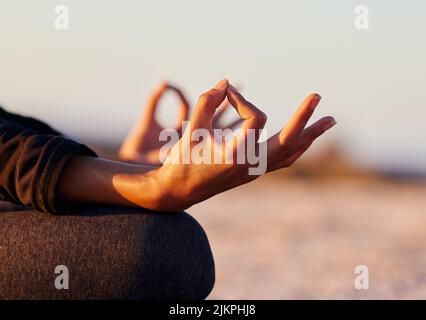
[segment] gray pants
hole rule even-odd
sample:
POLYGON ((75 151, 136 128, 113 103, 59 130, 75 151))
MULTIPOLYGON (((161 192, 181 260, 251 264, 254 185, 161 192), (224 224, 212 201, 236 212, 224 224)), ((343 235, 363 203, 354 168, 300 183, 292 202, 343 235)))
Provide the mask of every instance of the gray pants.
POLYGON ((207 297, 213 287, 215 278, 213 257, 205 232, 195 219, 185 213, 173 214, 157 213, 135 209, 106 207, 95 207, 57 216, 36 212, 24 207, 18 207, 0 202, 0 299, 202 299, 207 297), (68 270, 68 289, 62 289, 65 285, 68 270))

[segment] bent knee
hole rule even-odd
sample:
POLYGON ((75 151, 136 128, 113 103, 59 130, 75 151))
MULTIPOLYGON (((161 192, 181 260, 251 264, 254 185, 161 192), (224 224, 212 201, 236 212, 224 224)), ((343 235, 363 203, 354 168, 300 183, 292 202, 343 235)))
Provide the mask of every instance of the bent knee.
POLYGON ((207 297, 213 287, 215 279, 214 262, 207 236, 197 221, 186 213, 165 214, 125 208, 100 208, 84 212, 80 211, 78 215, 54 216, 28 211, 4 213, 0 219, 0 241, 4 250, 0 250, 0 298, 5 299, 182 299, 201 299, 207 297), (58 275, 54 273, 56 265, 66 265, 70 271, 70 290, 57 290, 52 283, 58 275))
POLYGON ((207 297, 213 288, 215 280, 215 269, 213 257, 207 236, 200 224, 192 217, 186 213, 173 214, 154 214, 150 217, 144 237, 140 285, 143 286, 143 298, 160 299, 203 299, 207 297))

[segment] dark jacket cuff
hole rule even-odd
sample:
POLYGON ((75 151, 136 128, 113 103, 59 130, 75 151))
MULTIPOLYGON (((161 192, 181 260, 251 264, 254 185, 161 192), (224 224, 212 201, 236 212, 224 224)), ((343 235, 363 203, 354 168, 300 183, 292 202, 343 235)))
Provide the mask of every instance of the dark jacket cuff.
POLYGON ((58 185, 64 171, 71 158, 78 155, 97 157, 96 153, 84 145, 61 136, 57 136, 50 140, 44 148, 38 162, 38 169, 33 181, 33 187, 32 202, 35 209, 41 211, 57 214, 65 206, 59 201, 58 190, 58 185))

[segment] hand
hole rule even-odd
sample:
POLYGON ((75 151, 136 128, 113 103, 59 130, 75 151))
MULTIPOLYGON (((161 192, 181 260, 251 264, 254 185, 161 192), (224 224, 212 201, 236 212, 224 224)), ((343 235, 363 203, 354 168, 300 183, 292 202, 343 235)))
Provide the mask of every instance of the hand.
POLYGON ((168 91, 172 91, 178 96, 180 104, 180 113, 176 125, 174 129, 180 134, 182 131, 182 122, 188 120, 189 111, 190 107, 186 98, 182 91, 178 88, 166 82, 162 82, 155 90, 152 94, 141 117, 132 130, 123 142, 119 151, 119 157, 121 160, 151 165, 159 165, 159 151, 165 142, 159 141, 160 132, 165 129, 157 121, 155 115, 157 111, 159 102, 163 95, 168 91))
MULTIPOLYGON (((223 122, 224 115, 225 115, 227 110, 229 109, 230 105, 228 97, 226 96, 224 100, 221 104, 217 109, 214 116, 212 124, 213 129, 224 129, 222 130, 228 129, 232 130, 238 127, 242 124, 243 120, 243 119, 239 118, 234 120, 230 123, 228 125, 224 125, 223 122)), ((237 84, 236 88, 239 92, 240 88, 237 84)))
MULTIPOLYGON (((235 162, 215 164, 214 162, 197 164, 193 162, 183 163, 179 160, 191 155, 198 145, 189 139, 198 129, 208 134, 203 141, 207 147, 205 150, 213 150, 210 155, 214 157, 216 150, 225 150, 235 155, 249 133, 249 129, 261 130, 266 122, 266 115, 249 102, 233 87, 225 79, 200 97, 193 116, 181 139, 171 149, 164 164, 157 168, 87 157, 73 157, 60 180, 58 191, 62 201, 85 203, 84 202, 113 205, 138 206, 153 210, 177 212, 186 209, 195 204, 215 195, 253 180, 259 176, 248 174, 250 165, 246 163, 240 164, 235 162), (242 119, 241 135, 243 139, 233 139, 229 142, 218 145, 213 136, 212 121, 217 107, 224 101, 226 96, 242 119)), ((316 94, 308 96, 284 128, 267 140, 259 143, 257 138, 254 145, 246 148, 261 149, 267 145, 267 171, 272 171, 288 167, 298 159, 316 139, 336 123, 332 117, 325 117, 306 128, 305 127, 320 100, 320 96, 316 94)))
MULTIPOLYGON (((215 150, 227 150, 235 155, 238 151, 238 141, 245 141, 249 129, 260 130, 264 128, 267 119, 265 114, 248 101, 232 86, 224 79, 212 89, 201 96, 189 124, 180 140, 171 150, 163 166, 156 170, 157 179, 160 183, 160 209, 168 211, 183 210, 210 197, 253 180, 259 176, 249 174, 249 164, 226 163, 214 164, 213 161, 215 150), (214 138, 212 123, 216 108, 223 102, 226 97, 242 119, 242 126, 243 140, 234 140, 230 143, 218 146, 214 138), (183 164, 181 160, 190 158, 197 143, 192 142, 191 136, 198 129, 204 129, 209 135, 202 140, 207 146, 205 150, 211 150, 210 163, 193 163, 183 164)), ((256 140, 256 145, 250 147, 257 149, 267 146, 267 168, 268 172, 288 167, 292 164, 307 150, 314 140, 335 124, 335 120, 331 117, 325 117, 306 128, 305 127, 320 99, 320 95, 314 94, 309 96, 282 130, 264 142, 260 143, 256 140)))
MULTIPOLYGON (((159 140, 160 132, 165 129, 156 120, 155 116, 158 109, 159 102, 164 94, 170 90, 177 94, 180 104, 180 112, 175 129, 181 136, 182 131, 182 122, 188 119, 190 108, 188 101, 183 92, 177 87, 163 81, 155 90, 152 94, 148 102, 142 115, 132 130, 122 143, 118 155, 121 160, 136 163, 151 165, 161 165, 159 155, 160 150, 166 142, 159 140)), ((225 126, 221 124, 223 117, 229 105, 229 101, 226 97, 218 109, 213 121, 213 128, 232 129, 241 124, 242 120, 238 119, 225 126)))

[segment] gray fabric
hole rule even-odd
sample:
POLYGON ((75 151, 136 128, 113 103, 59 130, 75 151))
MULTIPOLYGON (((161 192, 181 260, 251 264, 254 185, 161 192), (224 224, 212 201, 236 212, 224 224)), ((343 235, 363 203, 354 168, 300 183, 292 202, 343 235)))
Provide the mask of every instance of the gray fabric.
POLYGON ((0 299, 201 299, 207 297, 214 284, 214 262, 206 234, 196 220, 186 213, 165 214, 134 209, 105 207, 95 207, 56 216, 33 211, 27 208, 0 203, 0 299), (54 283, 57 276, 54 271, 57 265, 66 265, 69 270, 69 289, 56 290, 54 283))

